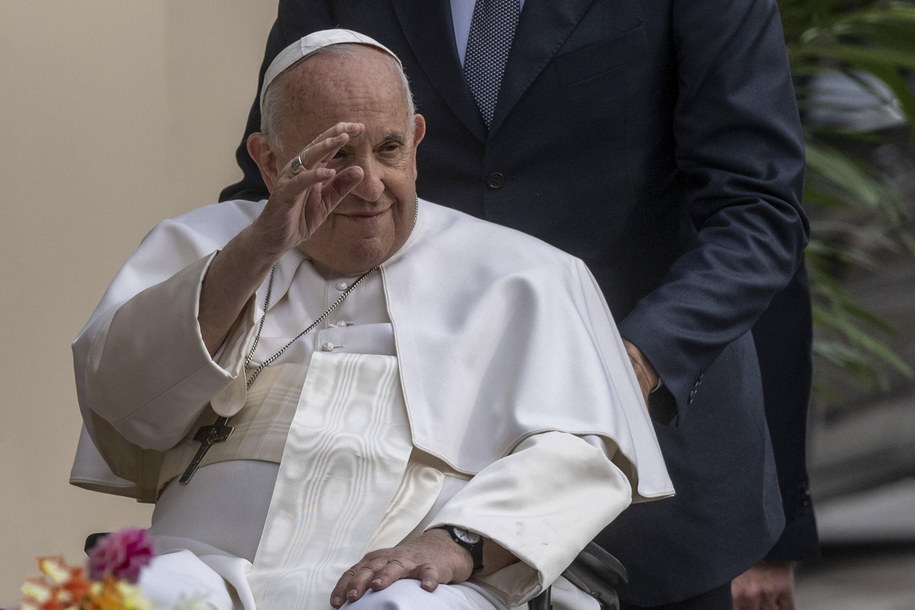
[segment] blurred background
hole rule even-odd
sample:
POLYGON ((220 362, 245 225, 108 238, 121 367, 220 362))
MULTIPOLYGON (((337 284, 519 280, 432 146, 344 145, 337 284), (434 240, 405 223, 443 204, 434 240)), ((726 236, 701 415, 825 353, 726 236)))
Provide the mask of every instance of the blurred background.
POLYGON ((257 72, 276 9, 276 0, 80 0, 0 0, 0 191, 2 199, 0 278, 3 293, 0 360, 3 424, 0 428, 0 469, 4 501, 0 513, 0 607, 18 603, 21 582, 38 574, 34 556, 56 554, 81 564, 83 543, 88 533, 149 524, 150 506, 70 487, 67 482, 80 426, 69 345, 95 306, 117 269, 157 221, 215 201, 221 188, 240 176, 233 159, 257 85, 257 72))
MULTIPOLYGON (((35 556, 57 554, 79 563, 86 534, 148 524, 150 507, 68 486, 67 479, 79 428, 69 346, 117 269, 156 221, 214 201, 220 188, 239 177, 233 157, 256 86, 256 75, 276 6, 275 0, 162 0, 146 3, 133 0, 0 0, 0 179, 3 186, 0 273, 3 289, 0 370, 4 424, 0 429, 0 469, 6 501, 0 512, 0 606, 17 603, 21 582, 37 574, 35 556)), ((815 236, 807 255, 814 292, 816 332, 815 389, 810 422, 811 482, 823 546, 823 558, 800 566, 798 574, 799 609, 915 609, 915 324, 915 162, 912 151, 915 55, 915 10, 910 2, 851 0, 779 0, 809 146, 806 200, 815 236)))
POLYGON ((809 610, 844 609, 902 610, 915 608, 915 423, 915 386, 912 366, 915 361, 915 163, 913 159, 913 71, 915 67, 915 9, 913 3, 866 0, 779 0, 806 135, 808 170, 804 197, 812 222, 812 241, 808 251, 815 321, 814 389, 809 430, 809 459, 811 486, 822 546, 822 558, 798 569, 798 608, 809 610))

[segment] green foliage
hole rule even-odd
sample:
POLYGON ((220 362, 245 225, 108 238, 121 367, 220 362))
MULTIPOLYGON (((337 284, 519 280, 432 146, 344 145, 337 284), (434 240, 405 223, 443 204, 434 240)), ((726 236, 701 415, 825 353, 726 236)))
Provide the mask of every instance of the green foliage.
MULTIPOLYGON (((874 153, 889 142, 893 133, 884 124, 866 127, 805 121, 808 171, 804 197, 811 216, 812 234, 807 254, 814 303, 816 392, 828 402, 836 398, 826 389, 843 383, 855 387, 871 385, 886 389, 889 370, 911 377, 914 370, 888 346, 895 329, 857 303, 842 281, 851 274, 878 271, 881 258, 890 253, 915 253, 915 242, 910 233, 915 213, 905 182, 876 160, 874 153)), ((907 152, 915 133, 915 101, 910 86, 910 74, 915 72, 915 3, 880 0, 779 0, 791 67, 797 83, 798 103, 805 117, 836 104, 836 99, 823 100, 811 83, 827 72, 844 75, 866 92, 879 99, 900 118, 896 132, 908 133, 902 144, 907 152), (885 86, 878 86, 868 75, 876 77, 885 86)))

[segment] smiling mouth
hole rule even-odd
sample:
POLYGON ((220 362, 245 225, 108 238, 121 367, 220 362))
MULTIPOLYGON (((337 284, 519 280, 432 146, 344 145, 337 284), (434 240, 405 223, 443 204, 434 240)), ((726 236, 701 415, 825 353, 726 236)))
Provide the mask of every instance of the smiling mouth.
POLYGON ((372 211, 347 212, 340 214, 343 216, 351 220, 358 222, 370 222, 381 217, 389 211, 389 209, 384 209, 386 210, 372 211))

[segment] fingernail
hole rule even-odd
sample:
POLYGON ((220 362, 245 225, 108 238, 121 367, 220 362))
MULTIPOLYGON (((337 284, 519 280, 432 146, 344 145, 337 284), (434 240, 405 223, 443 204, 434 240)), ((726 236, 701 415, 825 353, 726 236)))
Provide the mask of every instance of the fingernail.
POLYGON ((338 608, 342 604, 342 600, 338 597, 335 597, 331 599, 331 604, 334 608, 338 608))
POLYGON ((355 599, 358 595, 358 594, 357 590, 353 589, 352 589, 347 592, 347 597, 351 599, 355 599))

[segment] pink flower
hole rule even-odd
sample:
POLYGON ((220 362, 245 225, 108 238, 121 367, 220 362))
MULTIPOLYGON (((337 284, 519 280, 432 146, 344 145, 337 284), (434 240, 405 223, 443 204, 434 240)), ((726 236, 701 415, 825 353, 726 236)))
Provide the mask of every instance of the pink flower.
POLYGON ((153 544, 145 529, 135 528, 127 528, 112 533, 101 539, 91 550, 89 556, 89 564, 90 578, 99 581, 110 575, 117 579, 125 580, 131 583, 136 583, 143 568, 149 564, 154 554, 153 544))

